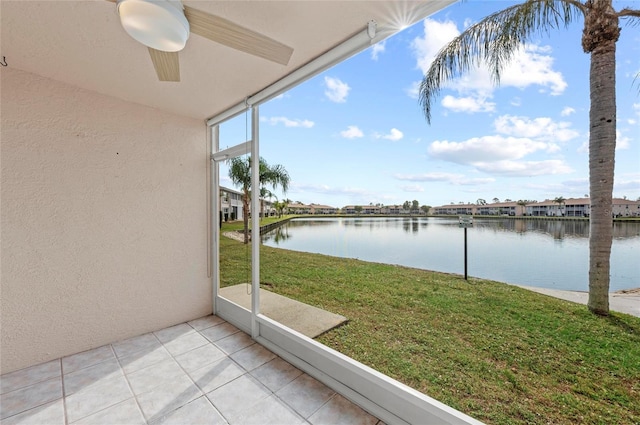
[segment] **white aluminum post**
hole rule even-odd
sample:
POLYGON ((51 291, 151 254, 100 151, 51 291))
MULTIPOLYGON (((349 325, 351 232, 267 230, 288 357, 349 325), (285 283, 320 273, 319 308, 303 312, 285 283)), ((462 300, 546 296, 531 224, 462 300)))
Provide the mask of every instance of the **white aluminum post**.
POLYGON ((212 313, 217 315, 217 306, 216 301, 219 293, 220 283, 220 272, 219 261, 220 257, 219 253, 220 247, 220 203, 219 166, 218 161, 213 159, 213 154, 217 152, 219 148, 219 126, 216 125, 211 128, 211 149, 212 155, 210 159, 211 169, 211 198, 212 202, 211 211, 212 216, 211 223, 211 237, 212 245, 211 249, 212 283, 212 313))
POLYGON ((259 312, 260 296, 260 263, 259 258, 260 236, 260 202, 259 159, 259 111, 258 106, 252 106, 251 128, 252 132, 251 159, 251 190, 252 194, 251 201, 251 208, 252 230, 251 234, 252 250, 252 259, 251 263, 252 275, 251 324, 252 338, 256 339, 259 335, 259 325, 257 318, 259 312))

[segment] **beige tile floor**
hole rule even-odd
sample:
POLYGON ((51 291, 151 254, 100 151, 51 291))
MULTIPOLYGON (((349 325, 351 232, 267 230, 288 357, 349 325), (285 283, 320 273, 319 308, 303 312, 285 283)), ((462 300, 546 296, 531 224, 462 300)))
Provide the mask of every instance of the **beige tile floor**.
POLYGON ((377 419, 310 376, 302 372, 253 341, 249 336, 216 316, 208 316, 199 319, 0 376, 0 421, 1 425, 28 424, 46 425, 189 424, 275 424, 279 425, 298 424, 382 424, 377 419))

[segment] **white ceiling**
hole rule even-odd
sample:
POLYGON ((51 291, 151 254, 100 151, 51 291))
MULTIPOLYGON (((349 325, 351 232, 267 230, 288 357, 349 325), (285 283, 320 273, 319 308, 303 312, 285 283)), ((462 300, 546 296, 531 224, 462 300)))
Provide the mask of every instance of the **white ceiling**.
POLYGON ((158 81, 146 47, 133 40, 122 29, 113 3, 105 0, 57 1, 1 0, 1 52, 9 66, 104 94, 186 116, 203 119, 216 115, 283 77, 366 27, 368 20, 377 20, 379 30, 389 35, 449 5, 454 0, 396 1, 311 0, 283 1, 266 0, 244 1, 183 1, 187 5, 220 16, 277 40, 293 48, 294 52, 288 65, 284 66, 228 48, 193 34, 180 54, 181 81, 177 83, 158 81))

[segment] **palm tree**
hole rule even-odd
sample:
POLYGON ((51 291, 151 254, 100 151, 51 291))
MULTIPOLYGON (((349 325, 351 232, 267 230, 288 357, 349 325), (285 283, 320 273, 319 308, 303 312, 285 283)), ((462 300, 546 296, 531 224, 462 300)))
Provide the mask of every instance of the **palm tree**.
POLYGON ((563 216, 564 216, 561 209, 562 205, 563 204, 564 204, 566 200, 561 196, 554 198, 553 202, 558 204, 558 207, 563 216))
POLYGON ((270 200, 274 198, 275 197, 277 202, 277 196, 271 191, 266 188, 267 187, 262 186, 260 189, 260 218, 264 218, 265 217, 264 208, 264 203, 267 198, 270 200))
POLYGON ((522 213, 522 215, 526 215, 526 205, 530 202, 527 200, 519 200, 515 203, 519 206, 522 213))
POLYGON ((590 234, 589 296, 588 307, 594 314, 609 315, 609 301, 608 297, 612 235, 612 218, 611 214, 616 135, 615 61, 616 53, 616 43, 620 35, 619 18, 640 19, 640 10, 627 8, 616 11, 613 7, 612 0, 529 0, 490 15, 467 29, 439 52, 421 83, 419 97, 427 122, 431 120, 432 102, 446 82, 468 71, 471 67, 486 64, 490 67, 495 83, 499 83, 501 72, 523 43, 536 34, 542 33, 568 25, 580 17, 584 18, 582 45, 584 52, 590 54, 590 109, 589 160, 591 209, 590 234))
POLYGON ((284 211, 288 204, 286 201, 277 201, 274 205, 274 207, 278 216, 278 218, 282 217, 282 215, 284 211))
MULTIPOLYGON (((248 225, 249 207, 251 196, 251 156, 244 157, 236 157, 229 160, 230 167, 229 170, 229 176, 233 184, 241 187, 243 194, 242 198, 243 204, 244 243, 248 243, 248 225)), ((270 185, 274 190, 279 186, 285 194, 288 189, 290 178, 285 168, 281 165, 270 166, 263 157, 259 159, 259 181, 261 185, 270 185)))

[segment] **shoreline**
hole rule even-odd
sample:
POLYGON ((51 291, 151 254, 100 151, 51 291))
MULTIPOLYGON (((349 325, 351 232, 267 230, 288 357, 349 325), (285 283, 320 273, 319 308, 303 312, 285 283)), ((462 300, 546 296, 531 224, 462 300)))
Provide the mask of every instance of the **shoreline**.
MULTIPOLYGON (((624 289, 609 293, 610 310, 640 317, 640 288, 634 288, 630 289, 624 289)), ((506 283, 504 283, 515 286, 545 295, 550 296, 572 302, 586 305, 588 300, 588 291, 577 291, 553 289, 506 283)), ((223 236, 230 238, 242 243, 243 241, 243 234, 232 231, 227 231, 222 233, 223 236)))
MULTIPOLYGON (((632 288, 609 293, 609 306, 611 311, 623 313, 638 317, 640 317, 640 288, 632 288)), ((520 285, 513 285, 524 289, 545 295, 580 304, 586 305, 588 300, 588 292, 584 291, 578 291, 560 290, 520 285)))

